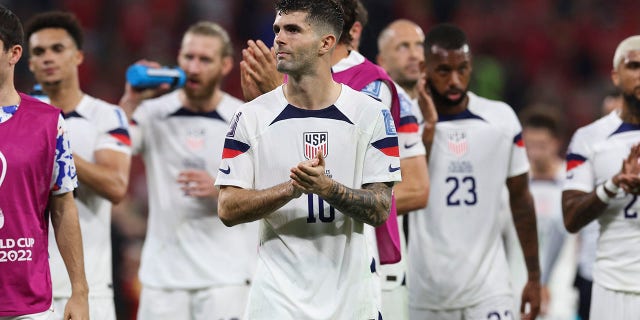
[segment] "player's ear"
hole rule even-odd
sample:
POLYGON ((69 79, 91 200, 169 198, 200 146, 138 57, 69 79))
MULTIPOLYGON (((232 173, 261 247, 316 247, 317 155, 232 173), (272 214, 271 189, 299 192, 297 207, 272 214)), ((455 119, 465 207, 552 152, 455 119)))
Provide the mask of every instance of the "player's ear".
POLYGON ((232 70, 233 66, 233 57, 229 56, 224 56, 226 57, 222 57, 222 67, 221 71, 223 76, 225 76, 232 70))
POLYGON ((620 83, 619 76, 619 75, 616 69, 613 69, 611 72, 611 76, 612 82, 613 82, 615 86, 619 86, 619 81, 620 83))
POLYGON ((15 45, 10 48, 9 49, 10 54, 11 53, 9 61, 10 64, 13 65, 17 64, 22 55, 23 49, 21 45, 15 45))
POLYGON ((337 40, 335 35, 330 33, 322 36, 320 43, 319 53, 322 55, 329 53, 330 51, 331 50, 335 47, 337 40))

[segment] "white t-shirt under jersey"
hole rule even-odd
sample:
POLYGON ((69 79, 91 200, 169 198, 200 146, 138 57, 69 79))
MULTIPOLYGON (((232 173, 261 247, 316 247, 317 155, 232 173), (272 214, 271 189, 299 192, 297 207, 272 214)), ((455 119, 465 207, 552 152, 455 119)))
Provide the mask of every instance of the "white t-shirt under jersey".
POLYGON ((468 110, 454 116, 440 116, 429 160, 430 188, 429 204, 423 212, 417 212, 410 215, 409 265, 408 273, 411 308, 439 310, 465 308, 492 296, 511 295, 509 271, 500 235, 502 224, 500 217, 501 193, 507 178, 527 173, 529 166, 521 138, 521 127, 513 110, 504 103, 486 99, 469 92, 468 110))
POLYGON ((134 151, 142 154, 146 166, 147 184, 149 191, 149 209, 148 228, 143 249, 139 274, 141 282, 146 286, 169 289, 196 289, 214 286, 245 284, 251 277, 255 266, 257 239, 257 224, 249 224, 228 228, 217 217, 217 201, 213 199, 203 199, 185 195, 177 181, 179 173, 187 168, 205 170, 214 178, 220 163, 225 135, 228 130, 230 120, 237 108, 243 103, 225 93, 215 111, 200 113, 190 111, 183 107, 176 91, 154 99, 143 102, 134 113, 132 129, 134 151))
MULTIPOLYGON (((302 161, 313 158, 317 152, 323 152, 326 162, 325 171, 328 176, 350 188, 358 188, 367 183, 400 181, 397 137, 390 112, 379 102, 342 84, 342 91, 335 104, 321 110, 303 110, 288 103, 280 87, 248 103, 239 109, 228 133, 217 185, 230 185, 248 189, 265 189, 289 180, 290 169, 302 161)), ((249 298, 247 319, 283 320, 304 319, 378 319, 380 290, 378 276, 372 272, 372 260, 376 248, 372 248, 364 224, 344 215, 314 194, 303 194, 260 221, 261 228, 258 266, 249 298)))
MULTIPOLYGON (((600 234, 597 246, 595 266, 593 272, 593 281, 605 288, 612 290, 636 293, 640 293, 640 203, 637 196, 628 195, 621 189, 598 219, 600 226, 600 234)), ((588 125, 577 130, 572 139, 567 156, 567 176, 565 182, 564 190, 576 190, 586 192, 590 192, 620 171, 622 161, 627 157, 632 146, 640 142, 640 126, 622 122, 617 112, 613 112, 608 115, 588 125)))
MULTIPOLYGON (((111 231, 111 202, 97 194, 94 190, 79 183, 79 187, 75 191, 75 200, 78 210, 79 220, 82 233, 85 272, 89 286, 89 293, 91 297, 113 297, 112 280, 111 231)), ((67 129, 74 155, 77 155, 90 162, 95 162, 94 156, 96 151, 107 149, 129 155, 131 151, 126 115, 119 107, 85 94, 73 112, 65 115, 67 129)), ((53 296, 57 298, 67 298, 71 296, 71 286, 66 268, 57 247, 52 227, 50 225, 49 240, 50 263, 53 291, 53 296)))

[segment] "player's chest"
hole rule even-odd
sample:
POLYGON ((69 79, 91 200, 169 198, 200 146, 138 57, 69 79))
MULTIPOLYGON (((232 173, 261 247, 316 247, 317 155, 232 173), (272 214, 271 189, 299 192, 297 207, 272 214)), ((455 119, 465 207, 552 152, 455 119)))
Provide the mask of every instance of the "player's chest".
POLYGON ((594 145, 592 161, 597 181, 602 181, 616 173, 620 170, 623 160, 627 157, 632 146, 640 142, 640 132, 636 132, 632 132, 616 135, 594 145))
POLYGON ((146 133, 146 137, 156 148, 176 151, 181 150, 189 152, 197 152, 205 150, 220 149, 224 142, 225 136, 229 128, 229 124, 221 120, 214 120, 199 118, 193 118, 174 118, 152 125, 146 133))

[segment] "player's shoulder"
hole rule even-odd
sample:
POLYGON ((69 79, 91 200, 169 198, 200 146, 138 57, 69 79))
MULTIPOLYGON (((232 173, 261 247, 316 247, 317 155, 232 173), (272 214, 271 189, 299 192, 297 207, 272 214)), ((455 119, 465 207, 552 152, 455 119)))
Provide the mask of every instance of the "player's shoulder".
POLYGON ((388 110, 388 107, 378 100, 363 92, 355 90, 345 84, 341 84, 342 90, 339 97, 335 103, 336 107, 344 112, 348 112, 354 114, 359 114, 363 115, 372 113, 372 108, 380 110, 388 110))
POLYGON ((499 126, 519 126, 519 121, 515 112, 510 105, 505 102, 491 99, 480 96, 472 92, 468 92, 469 101, 468 106, 469 111, 491 124, 499 126))
POLYGON ((503 101, 495 100, 480 96, 470 91, 467 94, 469 98, 469 107, 475 110, 476 112, 494 116, 498 116, 505 113, 505 112, 510 115, 515 115, 515 113, 509 104, 503 101))
POLYGON ((573 136, 573 140, 580 139, 587 139, 591 141, 604 140, 606 139, 618 129, 622 123, 622 121, 616 112, 612 112, 588 124, 577 129, 573 136))
POLYGON ((92 117, 96 117, 100 118, 104 116, 107 116, 116 112, 123 112, 121 108, 116 105, 95 97, 85 94, 79 104, 77 110, 79 113, 88 115, 92 117))
POLYGON ((230 120, 233 115, 244 103, 244 102, 229 94, 225 92, 222 92, 222 98, 218 106, 217 105, 216 111, 225 119, 230 120))
POLYGON ((153 98, 144 100, 139 106, 138 109, 144 110, 145 113, 159 116, 163 116, 170 113, 174 112, 182 106, 179 97, 179 90, 175 90, 165 94, 158 97, 153 98))
POLYGON ((45 112, 56 113, 60 114, 61 110, 50 104, 42 101, 38 99, 23 93, 20 93, 21 100, 20 103, 20 107, 27 106, 27 110, 36 110, 36 112, 45 112))

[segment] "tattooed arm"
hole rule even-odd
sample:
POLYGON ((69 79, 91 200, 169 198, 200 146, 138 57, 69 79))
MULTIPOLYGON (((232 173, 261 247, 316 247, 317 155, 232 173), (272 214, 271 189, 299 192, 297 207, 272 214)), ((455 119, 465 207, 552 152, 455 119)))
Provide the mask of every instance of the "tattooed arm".
POLYGON ((374 226, 378 226, 384 223, 389 216, 389 211, 391 203, 391 197, 392 183, 378 183, 364 184, 362 189, 351 189, 331 179, 331 185, 327 192, 319 195, 326 201, 341 212, 353 218, 358 221, 374 226))
POLYGON ((291 169, 291 177, 293 181, 293 185, 304 193, 316 193, 335 208, 358 221, 374 226, 382 225, 389 216, 389 211, 391 203, 391 183, 372 183, 363 185, 363 189, 351 189, 326 176, 324 166, 324 160, 322 153, 318 153, 318 157, 309 161, 301 162, 298 166, 291 169))
POLYGON ((538 243, 535 210, 532 197, 528 188, 529 181, 527 173, 513 177, 507 179, 507 186, 509 190, 510 198, 510 204, 514 223, 525 260, 528 273, 528 281, 522 293, 521 311, 524 315, 525 303, 530 303, 530 312, 527 319, 535 319, 539 311, 540 305, 540 272, 538 254, 538 243))
POLYGON ((229 227, 238 224, 245 223, 261 219, 277 210, 293 199, 297 198, 301 196, 301 191, 294 187, 291 180, 263 190, 256 190, 244 189, 232 186, 221 186, 218 196, 218 216, 225 225, 229 227))

